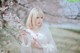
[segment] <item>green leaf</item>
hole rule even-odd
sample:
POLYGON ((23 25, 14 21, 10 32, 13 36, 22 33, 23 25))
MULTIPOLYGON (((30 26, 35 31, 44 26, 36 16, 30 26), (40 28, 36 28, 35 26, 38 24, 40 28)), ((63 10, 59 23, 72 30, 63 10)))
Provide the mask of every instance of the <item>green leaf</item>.
POLYGON ((80 0, 66 0, 69 2, 80 2, 80 0))

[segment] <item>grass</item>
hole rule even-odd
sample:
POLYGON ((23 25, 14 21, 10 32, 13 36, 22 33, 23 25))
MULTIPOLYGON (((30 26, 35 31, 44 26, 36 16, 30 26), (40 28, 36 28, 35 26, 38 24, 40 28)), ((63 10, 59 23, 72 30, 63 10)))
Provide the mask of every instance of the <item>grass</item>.
POLYGON ((52 33, 54 41, 55 40, 59 53, 80 53, 80 35, 79 31, 72 30, 68 29, 56 28, 50 28, 50 29, 52 33))

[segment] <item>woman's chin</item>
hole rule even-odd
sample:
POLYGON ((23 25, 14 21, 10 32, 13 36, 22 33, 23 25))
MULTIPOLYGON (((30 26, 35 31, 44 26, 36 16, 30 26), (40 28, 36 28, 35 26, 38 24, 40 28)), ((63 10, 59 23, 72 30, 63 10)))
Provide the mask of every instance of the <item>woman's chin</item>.
POLYGON ((42 26, 42 24, 38 24, 38 27, 42 26))

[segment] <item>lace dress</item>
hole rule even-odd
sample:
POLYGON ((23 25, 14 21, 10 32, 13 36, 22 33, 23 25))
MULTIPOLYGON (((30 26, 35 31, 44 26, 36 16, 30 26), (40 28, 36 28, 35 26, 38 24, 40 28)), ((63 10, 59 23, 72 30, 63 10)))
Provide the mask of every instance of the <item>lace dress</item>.
POLYGON ((48 25, 47 24, 43 24, 41 28, 40 28, 34 32, 29 29, 28 30, 30 33, 28 39, 27 38, 28 44, 25 44, 23 40, 23 42, 21 46, 21 53, 56 53, 56 49, 57 51, 55 43, 50 32, 48 28, 48 25), (33 39, 34 37, 39 43, 41 48, 37 48, 31 47, 31 42, 33 39))

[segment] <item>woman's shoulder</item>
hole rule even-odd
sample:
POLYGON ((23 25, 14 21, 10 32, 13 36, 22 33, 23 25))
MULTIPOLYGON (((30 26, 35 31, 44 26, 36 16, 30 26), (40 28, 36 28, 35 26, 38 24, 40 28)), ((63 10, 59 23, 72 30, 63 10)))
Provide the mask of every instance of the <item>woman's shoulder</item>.
POLYGON ((43 26, 48 27, 49 27, 49 23, 45 22, 43 25, 43 26))
POLYGON ((43 23, 42 28, 41 26, 41 31, 45 32, 43 31, 45 31, 46 34, 49 30, 49 24, 47 23, 43 23))
POLYGON ((45 22, 42 24, 46 26, 49 27, 49 23, 48 22, 45 22))

